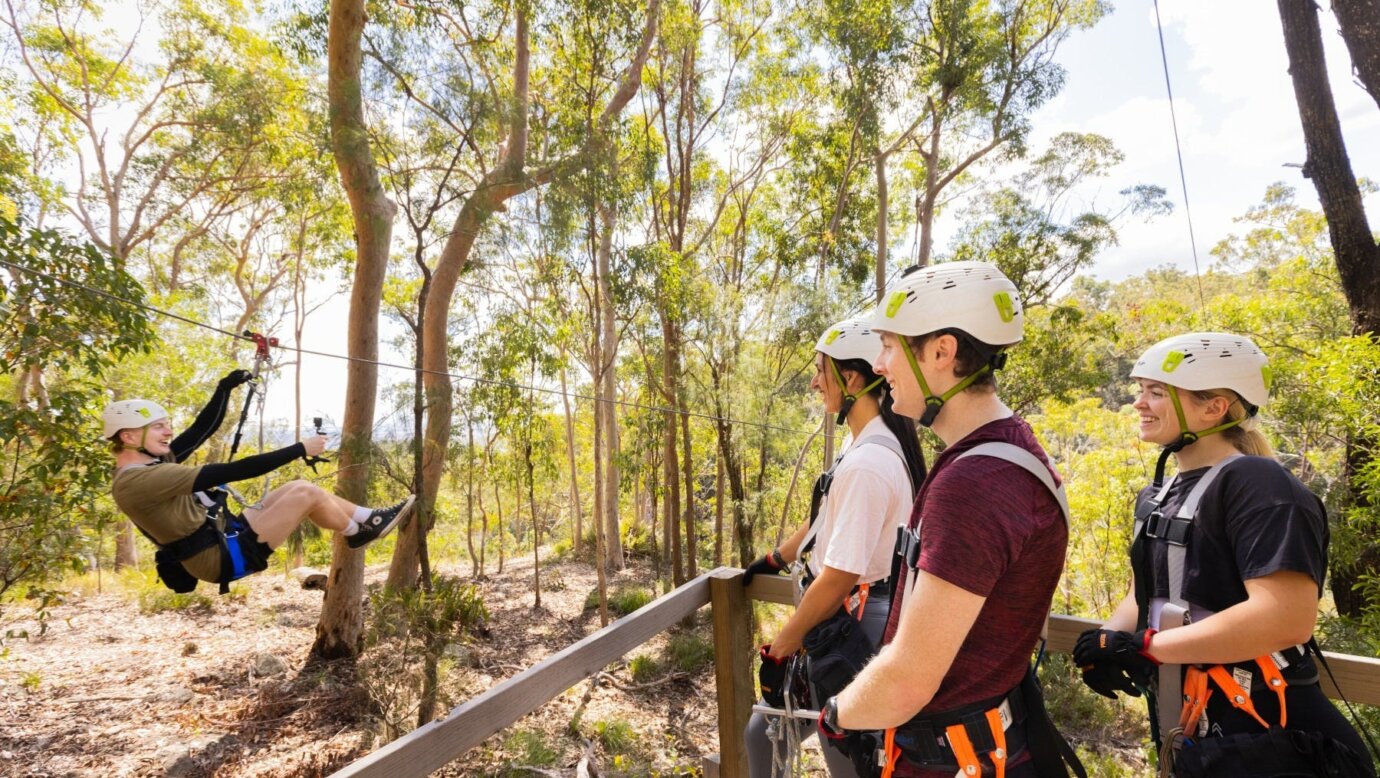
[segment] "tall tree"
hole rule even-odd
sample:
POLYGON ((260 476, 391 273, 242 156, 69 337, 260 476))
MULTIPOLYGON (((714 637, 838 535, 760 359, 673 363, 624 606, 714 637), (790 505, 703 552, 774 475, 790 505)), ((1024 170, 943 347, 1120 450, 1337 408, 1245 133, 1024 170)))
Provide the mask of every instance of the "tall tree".
MULTIPOLYGON (((361 75, 362 52, 360 43, 366 19, 363 0, 331 0, 327 60, 331 144, 355 224, 356 257, 347 334, 347 352, 353 360, 349 363, 336 492, 357 504, 367 504, 368 463, 377 393, 378 319, 396 208, 382 187, 370 145, 369 131, 365 121, 361 75)), ((326 660, 356 655, 362 633, 363 551, 349 549, 342 536, 334 537, 332 563, 312 655, 326 660)))
MULTIPOLYGON (((1351 312, 1355 333, 1375 339, 1380 333, 1380 248, 1368 224, 1360 188, 1350 165, 1327 73, 1317 5, 1308 0, 1278 0, 1292 78, 1307 150, 1304 174, 1314 182, 1327 222, 1336 263, 1351 312)), ((1371 544, 1349 567, 1332 570, 1331 587, 1339 612, 1357 617, 1365 608, 1365 600, 1357 586, 1380 569, 1380 545, 1371 544)), ((1346 458, 1353 507, 1362 511, 1373 509, 1372 496, 1362 487, 1362 474, 1374 464, 1374 430, 1348 442, 1346 458)))

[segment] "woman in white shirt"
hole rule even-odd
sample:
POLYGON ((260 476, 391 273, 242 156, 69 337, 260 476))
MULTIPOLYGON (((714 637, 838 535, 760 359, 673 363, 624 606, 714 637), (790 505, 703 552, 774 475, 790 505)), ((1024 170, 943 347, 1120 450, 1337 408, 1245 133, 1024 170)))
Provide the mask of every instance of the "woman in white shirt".
MULTIPOLYGON (((914 422, 893 413, 886 383, 871 369, 881 350, 880 336, 858 320, 848 320, 830 327, 817 342, 812 390, 821 393, 827 412, 837 414, 837 423, 849 425, 849 438, 833 468, 816 485, 820 506, 811 521, 803 522, 782 545, 746 569, 745 586, 754 575, 784 572, 790 563, 809 553, 806 568, 807 587, 795 612, 763 651, 763 662, 783 662, 800 650, 808 633, 836 614, 844 603, 859 620, 863 633, 876 646, 886 625, 890 605, 889 580, 897 530, 907 522, 915 490, 924 479, 925 467, 914 422), (817 526, 811 539, 811 523, 817 526)), ((751 778, 770 777, 774 758, 767 732, 768 716, 754 713, 745 732, 751 778)), ((857 775, 847 757, 834 748, 824 748, 825 759, 834 778, 857 775)), ((797 729, 804 738, 814 730, 812 722, 801 722, 797 729)))

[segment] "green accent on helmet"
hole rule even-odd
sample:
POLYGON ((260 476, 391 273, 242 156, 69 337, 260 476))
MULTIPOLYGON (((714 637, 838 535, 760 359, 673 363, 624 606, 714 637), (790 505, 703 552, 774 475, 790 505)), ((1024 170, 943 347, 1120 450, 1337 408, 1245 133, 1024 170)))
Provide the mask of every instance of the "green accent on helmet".
POLYGON ((1186 356, 1183 352, 1177 351, 1171 351, 1166 356, 1160 368, 1166 373, 1171 373, 1182 363, 1186 356))
POLYGON ((1267 391, 1272 388, 1273 378, 1273 372, 1268 364, 1261 367, 1262 380, 1267 391))
POLYGON ((1014 302, 1008 292, 1003 291, 995 294, 993 298, 1002 322, 1009 323, 1014 320, 1016 313, 1014 302))
POLYGON ((134 411, 143 417, 148 418, 152 415, 148 408, 140 407, 134 411))
POLYGON ((825 345, 830 345, 842 334, 842 330, 838 329, 833 329, 826 334, 824 341, 825 345))
POLYGON ((906 291, 898 291, 892 293, 889 298, 885 312, 886 318, 894 318, 900 307, 905 301, 909 293, 906 291))

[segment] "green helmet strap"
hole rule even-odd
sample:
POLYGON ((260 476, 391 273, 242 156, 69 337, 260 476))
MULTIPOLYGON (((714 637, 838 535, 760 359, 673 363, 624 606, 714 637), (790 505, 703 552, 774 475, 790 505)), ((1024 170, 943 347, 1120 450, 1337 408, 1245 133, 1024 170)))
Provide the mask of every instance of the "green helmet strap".
POLYGON ((1165 446, 1157 462, 1154 480, 1155 485, 1162 484, 1165 467, 1169 455, 1177 452, 1206 436, 1222 432, 1243 423, 1245 419, 1232 420, 1200 431, 1191 431, 1187 429, 1187 422, 1176 387, 1166 385, 1170 389, 1169 393, 1176 415, 1180 432, 1179 438, 1165 446))
POLYGON ((984 375, 1003 365, 1005 354, 1000 351, 980 369, 967 376, 940 396, 933 395, 923 375, 906 336, 898 336, 902 349, 924 395, 926 408, 919 421, 922 426, 929 427, 933 424, 944 403, 971 385, 984 375))
POLYGON ((826 354, 825 358, 829 363, 834 374, 842 396, 842 400, 839 411, 836 417, 836 424, 842 425, 859 397, 869 393, 883 382, 883 378, 879 377, 861 389, 859 393, 855 394, 848 392, 846 382, 834 359, 826 354))

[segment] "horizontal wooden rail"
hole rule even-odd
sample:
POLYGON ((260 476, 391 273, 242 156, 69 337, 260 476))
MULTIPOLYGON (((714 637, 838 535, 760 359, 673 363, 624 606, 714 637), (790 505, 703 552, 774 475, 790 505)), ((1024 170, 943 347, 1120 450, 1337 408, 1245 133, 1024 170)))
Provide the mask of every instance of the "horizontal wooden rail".
MULTIPOLYGON (((1359 704, 1380 705, 1380 659, 1342 654, 1325 651, 1325 656, 1349 702, 1359 704)), ((1047 650, 1054 652, 1071 653, 1079 634, 1087 629, 1100 626, 1100 622, 1084 618, 1055 614, 1050 622, 1047 650)), ((793 603, 790 580, 780 576, 756 576, 747 591, 749 598, 771 602, 789 604, 793 603)), ((1340 699, 1337 686, 1333 684, 1324 670, 1319 667, 1323 691, 1331 698, 1340 699)))
MULTIPOLYGON (((722 777, 746 776, 746 763, 741 737, 755 694, 748 658, 751 653, 747 601, 751 599, 792 605, 791 580, 777 576, 757 576, 747 589, 741 588, 741 569, 719 568, 701 576, 453 709, 446 717, 419 728, 338 771, 332 778, 410 778, 428 775, 495 734, 712 601, 714 605, 714 635, 722 777)), ((1380 705, 1380 659, 1325 652, 1340 685, 1352 703, 1380 705)), ((1099 625, 1095 620, 1054 614, 1050 622, 1048 651, 1070 653, 1080 632, 1099 625)), ((1323 672, 1322 687, 1330 697, 1337 698, 1337 689, 1323 672)))
POLYGON ((430 722, 333 774, 338 777, 393 778, 428 775, 575 685, 688 616, 710 601, 710 578, 716 573, 708 573, 691 581, 633 613, 592 634, 453 709, 445 719, 430 722))

